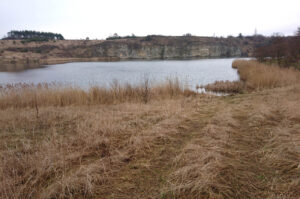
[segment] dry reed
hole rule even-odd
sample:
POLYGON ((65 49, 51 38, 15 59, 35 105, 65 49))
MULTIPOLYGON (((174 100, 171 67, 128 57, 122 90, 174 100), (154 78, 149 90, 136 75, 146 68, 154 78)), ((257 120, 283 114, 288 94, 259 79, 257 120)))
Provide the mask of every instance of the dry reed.
POLYGON ((244 89, 244 83, 240 81, 217 81, 213 83, 205 85, 204 87, 206 91, 220 92, 225 93, 242 93, 244 89))
POLYGON ((232 67, 237 69, 241 80, 245 82, 245 86, 249 89, 254 89, 259 90, 267 88, 271 88, 280 87, 284 86, 291 85, 298 83, 300 79, 300 71, 293 68, 283 68, 276 65, 268 65, 252 60, 237 60, 232 63, 232 67))
POLYGON ((165 190, 166 198, 286 198, 300 198, 300 182, 299 178, 300 170, 299 162, 300 158, 300 146, 299 125, 300 117, 299 113, 300 109, 299 92, 294 92, 300 88, 299 84, 289 88, 285 88, 264 92, 264 95, 251 94, 247 97, 230 98, 229 102, 223 101, 219 101, 213 106, 218 107, 215 115, 206 123, 205 127, 201 128, 191 141, 186 144, 181 153, 180 152, 174 160, 173 170, 169 178, 169 185, 165 190))
POLYGON ((203 86, 207 91, 219 92, 228 93, 242 93, 246 91, 260 90, 286 86, 296 84, 300 82, 300 71, 293 68, 283 68, 276 65, 269 65, 265 64, 252 60, 238 60, 233 61, 232 66, 233 68, 237 69, 240 77, 240 81, 232 81, 234 82, 227 81, 217 81, 211 84, 203 86))
POLYGON ((22 83, 17 84, 0 86, 0 109, 4 109, 10 107, 26 107, 49 106, 58 106, 81 105, 111 104, 130 102, 142 102, 146 103, 151 100, 156 99, 166 99, 175 98, 181 96, 188 96, 195 95, 195 93, 181 85, 178 79, 168 79, 162 84, 151 86, 147 78, 143 83, 137 86, 132 86, 128 84, 124 86, 122 86, 116 81, 112 84, 110 88, 106 88, 95 86, 86 91, 82 89, 73 87, 60 85, 55 83, 49 84, 39 84, 37 85, 22 83))
MULTIPOLYGON (((172 141, 171 136, 177 134, 180 121, 184 120, 186 114, 193 111, 191 104, 182 99, 157 100, 153 100, 146 104, 138 102, 125 103, 112 105, 75 106, 60 107, 48 106, 39 108, 39 117, 36 118, 35 108, 11 108, 0 111, 0 198, 7 199, 20 198, 24 199, 31 198, 95 198, 108 197, 106 191, 117 194, 118 189, 113 184, 118 183, 117 187, 121 188, 122 184, 122 171, 131 165, 136 165, 136 160, 156 158, 151 155, 155 150, 160 149, 164 144, 172 141)), ((141 168, 145 167, 141 164, 141 168)))
POLYGON ((90 198, 102 195, 109 186, 120 180, 118 175, 114 177, 115 173, 120 172, 137 158, 150 158, 147 153, 151 154, 161 140, 171 141, 169 136, 177 133, 178 122, 183 120, 186 113, 190 111, 193 104, 188 104, 189 96, 195 96, 195 93, 183 87, 177 79, 168 79, 165 83, 151 86, 148 80, 137 86, 126 85, 122 86, 115 82, 109 88, 93 87, 86 91, 78 88, 66 87, 56 84, 41 84, 37 85, 27 84, 5 85, 0 88, 0 154, 0 198, 6 199, 19 198, 90 198))

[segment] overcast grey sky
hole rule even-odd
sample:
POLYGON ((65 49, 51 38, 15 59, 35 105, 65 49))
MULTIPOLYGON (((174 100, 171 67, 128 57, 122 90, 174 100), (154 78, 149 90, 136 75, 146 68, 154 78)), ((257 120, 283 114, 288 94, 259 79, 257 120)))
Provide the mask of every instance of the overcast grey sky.
POLYGON ((275 32, 280 32, 286 35, 292 35, 300 25, 300 0, 0 0, 0 37, 3 37, 9 30, 31 30, 46 31, 62 33, 66 39, 77 39, 89 37, 92 39, 96 38, 101 39, 116 33, 120 35, 128 35, 133 33, 137 35, 159 34, 166 35, 182 35, 186 33, 202 36, 218 36, 237 35, 241 33, 244 35, 252 35, 256 27, 258 34, 270 35, 275 32))

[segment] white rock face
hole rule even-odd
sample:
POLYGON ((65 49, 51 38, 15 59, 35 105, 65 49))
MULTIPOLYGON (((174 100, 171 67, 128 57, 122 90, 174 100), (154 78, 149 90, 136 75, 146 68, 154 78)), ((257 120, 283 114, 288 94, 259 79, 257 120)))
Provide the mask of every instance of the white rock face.
POLYGON ((242 55, 242 52, 240 48, 234 46, 222 45, 207 45, 195 44, 179 46, 175 45, 142 45, 134 44, 136 45, 115 43, 109 46, 105 46, 99 45, 97 51, 97 56, 102 57, 113 57, 123 59, 161 59, 184 58, 190 58, 213 57, 237 57, 242 55))

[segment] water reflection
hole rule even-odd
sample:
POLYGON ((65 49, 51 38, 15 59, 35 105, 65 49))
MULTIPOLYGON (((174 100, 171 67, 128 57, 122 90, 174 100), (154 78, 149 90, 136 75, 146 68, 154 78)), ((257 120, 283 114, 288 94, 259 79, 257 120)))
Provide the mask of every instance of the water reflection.
POLYGON ((41 64, 35 63, 27 64, 19 63, 15 63, 11 62, 13 63, 0 63, 0 72, 20 72, 26 70, 39 68, 43 68, 44 66, 39 65, 41 64))

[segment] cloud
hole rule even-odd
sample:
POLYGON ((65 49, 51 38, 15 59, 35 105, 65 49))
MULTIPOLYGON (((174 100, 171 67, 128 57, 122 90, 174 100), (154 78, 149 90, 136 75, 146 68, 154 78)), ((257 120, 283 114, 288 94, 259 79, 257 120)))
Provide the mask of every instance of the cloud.
POLYGON ((258 33, 270 35, 274 32, 281 32, 285 34, 292 34, 300 24, 300 2, 296 0, 274 1, 264 0, 266 1, 258 0, 247 1, 229 0, 225 1, 219 0, 183 0, 185 1, 174 0, 92 0, 0 0, 0 36, 13 29, 21 30, 25 29, 56 32, 62 33, 66 38, 73 39, 84 38, 88 36, 91 38, 104 38, 116 32, 120 35, 128 35, 132 33, 139 35, 155 34, 172 35, 181 35, 188 32, 195 35, 210 36, 214 34, 218 36, 236 35, 240 33, 244 35, 250 35, 254 33, 254 29, 257 28, 258 33))

